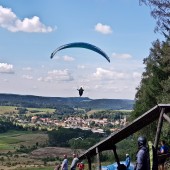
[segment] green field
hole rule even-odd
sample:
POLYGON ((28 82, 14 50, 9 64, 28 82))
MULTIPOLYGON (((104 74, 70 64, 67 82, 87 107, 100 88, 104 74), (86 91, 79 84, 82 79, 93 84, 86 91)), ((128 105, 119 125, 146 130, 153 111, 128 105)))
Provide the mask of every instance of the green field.
POLYGON ((18 113, 18 111, 17 111, 15 106, 0 106, 0 114, 11 113, 18 113))
MULTIPOLYGON (((55 110, 56 109, 44 108, 25 108, 28 110, 27 113, 28 115, 33 114, 31 115, 38 114, 46 114, 47 113, 52 114, 55 110)), ((17 107, 13 106, 0 106, 0 114, 13 113, 18 113, 17 107)))
POLYGON ((35 145, 37 141, 40 145, 41 144, 45 143, 48 139, 48 138, 47 134, 39 132, 23 131, 10 131, 6 133, 1 133, 0 136, 0 152, 5 151, 13 151, 21 145, 30 146, 35 145))
POLYGON ((40 114, 46 113, 50 113, 50 114, 54 112, 55 110, 56 109, 44 108, 27 108, 27 110, 31 113, 42 113, 40 114))
POLYGON ((55 168, 53 167, 34 167, 36 168, 31 167, 29 168, 17 168, 17 170, 53 170, 55 168))

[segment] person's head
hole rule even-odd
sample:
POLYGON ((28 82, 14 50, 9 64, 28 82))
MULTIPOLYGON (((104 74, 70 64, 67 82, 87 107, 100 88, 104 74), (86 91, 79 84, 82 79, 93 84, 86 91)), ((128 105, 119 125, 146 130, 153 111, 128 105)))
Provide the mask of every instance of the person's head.
POLYGON ((65 153, 64 158, 67 158, 67 155, 65 153))
POLYGON ((126 157, 130 156, 128 155, 130 154, 126 154, 126 157))
POLYGON ((165 140, 161 140, 161 145, 165 145, 165 140))
POLYGON ((139 137, 138 138, 138 146, 139 148, 143 146, 146 146, 147 141, 145 137, 141 136, 139 137))
POLYGON ((74 159, 76 156, 77 158, 77 154, 73 154, 74 159))

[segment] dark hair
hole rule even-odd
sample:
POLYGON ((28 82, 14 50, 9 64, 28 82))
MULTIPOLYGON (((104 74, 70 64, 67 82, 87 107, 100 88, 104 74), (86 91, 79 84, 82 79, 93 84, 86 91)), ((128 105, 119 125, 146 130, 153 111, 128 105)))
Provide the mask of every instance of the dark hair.
POLYGON ((162 143, 165 144, 165 140, 161 140, 162 143))

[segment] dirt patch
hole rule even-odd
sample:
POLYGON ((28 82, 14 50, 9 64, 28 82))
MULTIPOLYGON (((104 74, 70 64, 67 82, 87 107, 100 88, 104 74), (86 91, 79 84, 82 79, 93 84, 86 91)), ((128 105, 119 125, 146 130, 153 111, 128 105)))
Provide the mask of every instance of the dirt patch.
MULTIPOLYGON (((63 155, 66 154, 67 154, 68 157, 72 157, 72 155, 74 152, 73 150, 69 148, 57 147, 47 147, 43 148, 40 148, 33 151, 30 155, 31 158, 43 158, 50 157, 57 158, 55 157, 63 158, 63 155)), ((80 154, 84 152, 81 150, 76 151, 80 154)))

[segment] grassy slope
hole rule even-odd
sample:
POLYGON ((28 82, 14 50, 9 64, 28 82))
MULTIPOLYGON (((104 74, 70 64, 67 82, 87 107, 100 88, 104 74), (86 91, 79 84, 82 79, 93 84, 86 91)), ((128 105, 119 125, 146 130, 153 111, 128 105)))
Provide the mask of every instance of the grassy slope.
POLYGON ((19 111, 17 111, 15 106, 0 106, 0 114, 5 114, 6 113, 13 112, 17 113, 19 111))
MULTIPOLYGON (((55 109, 45 108, 25 108, 28 110, 28 114, 39 114, 48 113, 46 112, 51 113, 52 113, 56 110, 55 109)), ((17 107, 13 106, 0 106, 0 114, 11 113, 18 113, 17 107)))
POLYGON ((1 153, 3 151, 9 152, 7 151, 14 151, 16 147, 17 149, 22 143, 22 145, 31 146, 36 144, 37 141, 40 144, 45 143, 48 139, 47 134, 41 133, 42 132, 36 133, 38 132, 22 131, 10 131, 6 133, 1 133, 0 136, 0 149, 1 153))

